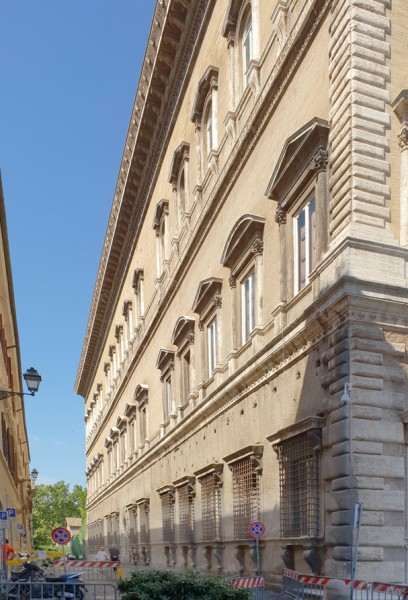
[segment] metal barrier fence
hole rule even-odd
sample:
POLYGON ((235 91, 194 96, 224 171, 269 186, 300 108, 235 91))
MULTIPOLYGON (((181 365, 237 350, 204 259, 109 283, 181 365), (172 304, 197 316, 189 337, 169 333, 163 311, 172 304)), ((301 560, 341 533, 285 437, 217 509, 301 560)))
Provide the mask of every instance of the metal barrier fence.
POLYGON ((252 593, 252 600, 264 600, 265 580, 262 576, 257 576, 255 577, 231 577, 224 580, 228 581, 233 587, 238 589, 241 588, 251 589, 252 593))
POLYGON ((376 582, 368 582, 360 580, 342 579, 300 574, 294 571, 285 569, 283 573, 283 589, 282 596, 286 593, 290 596, 303 600, 313 600, 317 599, 328 600, 347 600, 352 597, 355 600, 407 600, 408 594, 408 585, 402 584, 395 584, 376 582), (351 587, 353 587, 353 592, 351 595, 351 587))
POLYGON ((0 597, 4 600, 49 600, 53 599, 70 600, 117 600, 117 590, 115 584, 99 583, 88 583, 84 586, 79 584, 55 582, 35 581, 11 581, 0 581, 0 597))
POLYGON ((110 562, 74 560, 70 561, 56 560, 51 566, 47 568, 47 574, 58 576, 67 573, 80 573, 82 578, 86 581, 117 581, 121 572, 121 567, 119 562, 110 562))

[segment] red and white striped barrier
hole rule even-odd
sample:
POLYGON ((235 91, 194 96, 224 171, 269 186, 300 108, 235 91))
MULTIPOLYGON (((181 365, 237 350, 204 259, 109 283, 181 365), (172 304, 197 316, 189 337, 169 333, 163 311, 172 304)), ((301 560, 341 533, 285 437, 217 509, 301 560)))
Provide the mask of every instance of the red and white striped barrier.
POLYGON ((262 577, 240 577, 231 579, 231 583, 234 588, 251 588, 264 587, 265 583, 265 579, 262 577))
MULTIPOLYGON (((408 585, 402 585, 377 582, 370 583, 359 580, 354 580, 353 589, 358 590, 371 590, 372 592, 396 595, 400 597, 408 596, 408 585)), ((351 588, 352 579, 345 579, 333 578, 309 575, 304 575, 288 569, 284 569, 283 572, 284 577, 294 580, 306 585, 317 585, 325 587, 332 581, 343 581, 345 588, 351 588)))
MULTIPOLYGON (((347 588, 351 588, 351 579, 330 578, 328 577, 309 575, 304 575, 288 569, 284 569, 283 576, 300 582, 307 585, 319 585, 325 587, 332 581, 342 581, 347 588)), ((355 580, 353 585, 353 589, 358 590, 366 590, 368 586, 367 582, 359 580, 355 580)))
POLYGON ((90 567, 115 568, 119 567, 120 563, 118 562, 83 561, 79 560, 72 560, 66 561, 62 560, 58 560, 54 562, 54 566, 77 567, 90 567))
POLYGON ((377 582, 373 582, 371 585, 373 591, 386 593, 391 594, 396 594, 402 596, 408 596, 408 586, 381 583, 377 582))

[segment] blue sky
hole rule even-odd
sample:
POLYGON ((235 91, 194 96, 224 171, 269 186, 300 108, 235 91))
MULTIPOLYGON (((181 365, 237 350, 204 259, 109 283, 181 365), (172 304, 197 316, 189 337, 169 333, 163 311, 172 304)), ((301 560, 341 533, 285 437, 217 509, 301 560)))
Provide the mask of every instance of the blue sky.
POLYGON ((6 206, 23 369, 34 366, 44 378, 39 393, 35 398, 26 397, 26 413, 31 455, 30 469, 35 467, 40 473, 37 483, 52 483, 59 480, 85 485, 84 406, 82 398, 74 394, 73 389, 101 251, 121 157, 155 4, 153 0, 0 0, 0 162, 6 206))

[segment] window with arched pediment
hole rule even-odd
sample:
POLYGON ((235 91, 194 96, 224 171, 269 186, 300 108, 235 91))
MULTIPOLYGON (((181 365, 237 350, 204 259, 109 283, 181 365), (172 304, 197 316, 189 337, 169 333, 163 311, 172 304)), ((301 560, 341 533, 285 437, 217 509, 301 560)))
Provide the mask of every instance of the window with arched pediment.
POLYGON ((177 321, 174 328, 172 336, 171 343, 177 347, 177 370, 179 374, 178 380, 179 386, 179 393, 177 394, 179 402, 177 408, 181 413, 189 400, 190 395, 195 385, 195 358, 194 345, 195 337, 194 333, 195 325, 195 319, 188 316, 182 316, 177 321))
POLYGON ((168 200, 161 200, 156 206, 153 222, 153 228, 155 231, 157 243, 157 277, 159 278, 162 274, 169 257, 169 226, 168 222, 169 208, 168 200))
POLYGON ((201 281, 198 287, 192 308, 192 311, 199 315, 198 327, 200 332, 201 342, 202 363, 203 367, 201 375, 202 383, 212 378, 221 364, 222 348, 222 310, 221 312, 222 300, 221 292, 222 286, 222 280, 218 278, 208 278, 201 281))
POLYGON ((161 372, 160 378, 162 385, 163 422, 161 426, 161 435, 166 434, 166 429, 174 419, 176 415, 175 406, 174 381, 174 360, 175 354, 174 350, 166 349, 161 348, 159 352, 157 360, 156 366, 161 372))
POLYGON ((217 161, 218 139, 218 75, 219 71, 217 67, 210 65, 206 70, 199 83, 194 101, 191 118, 195 125, 198 141, 197 146, 200 153, 199 161, 201 171, 204 176, 209 167, 215 168, 217 161))
POLYGON ((227 40, 229 54, 230 70, 231 109, 234 110, 248 85, 257 93, 259 89, 259 68, 258 61, 260 54, 259 9, 259 0, 230 0, 224 20, 222 34, 227 40))
POLYGON ((172 190, 174 195, 174 201, 176 217, 176 237, 180 236, 187 216, 190 208, 189 195, 189 159, 190 145, 186 142, 182 142, 176 149, 173 154, 168 179, 172 186, 172 190))
POLYGON ((265 219, 255 215, 245 214, 236 222, 227 239, 221 260, 222 264, 230 269, 230 285, 232 289, 232 312, 235 317, 235 323, 240 325, 233 330, 233 351, 246 344, 256 330, 262 328, 263 318, 262 312, 263 302, 263 235, 265 219))
POLYGON ((139 450, 142 451, 150 446, 149 431, 149 418, 148 411, 149 389, 147 385, 143 384, 138 384, 135 390, 134 399, 137 406, 137 418, 139 422, 138 435, 139 444, 138 445, 139 450))

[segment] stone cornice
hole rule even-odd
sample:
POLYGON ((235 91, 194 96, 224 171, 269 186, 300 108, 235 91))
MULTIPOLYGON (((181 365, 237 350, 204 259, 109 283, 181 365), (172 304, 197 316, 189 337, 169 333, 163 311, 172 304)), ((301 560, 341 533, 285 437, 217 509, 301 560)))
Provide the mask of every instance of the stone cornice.
POLYGON ((214 5, 214 0, 199 0, 193 4, 185 0, 159 0, 157 3, 128 131, 96 281, 88 322, 74 389, 85 398, 89 393, 106 337, 107 326, 112 317, 132 249, 135 245, 157 172, 166 147, 166 141, 172 129, 178 108, 177 100, 188 80, 189 68, 192 63, 214 5))

